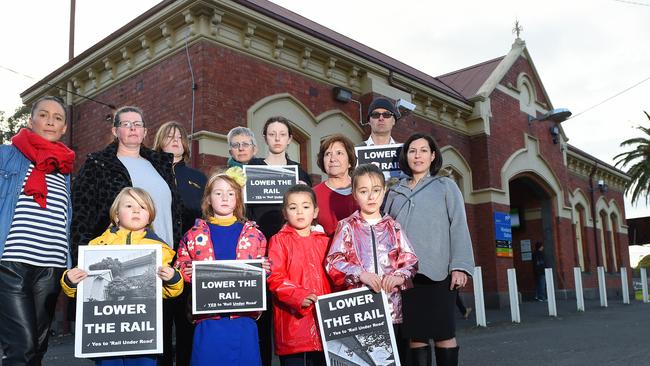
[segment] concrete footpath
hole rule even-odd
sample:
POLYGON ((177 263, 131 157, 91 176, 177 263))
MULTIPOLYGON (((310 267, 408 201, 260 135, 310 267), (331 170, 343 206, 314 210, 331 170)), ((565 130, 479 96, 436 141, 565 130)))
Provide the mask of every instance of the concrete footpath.
MULTIPOLYGON (((609 299, 609 308, 600 308, 598 301, 586 301, 586 312, 576 312, 575 300, 558 301, 558 317, 548 317, 547 303, 537 302, 523 302, 520 307, 522 323, 518 324, 510 323, 510 309, 487 310, 488 328, 477 328, 473 312, 467 321, 458 316, 457 335, 461 346, 459 365, 497 365, 501 366, 538 365, 650 365, 650 347, 647 342, 650 326, 650 305, 633 300, 631 305, 623 305, 619 299, 609 299)), ((91 361, 73 358, 74 337, 69 335, 61 337, 56 336, 51 338, 49 350, 44 360, 44 365, 63 366, 92 365, 91 361)))

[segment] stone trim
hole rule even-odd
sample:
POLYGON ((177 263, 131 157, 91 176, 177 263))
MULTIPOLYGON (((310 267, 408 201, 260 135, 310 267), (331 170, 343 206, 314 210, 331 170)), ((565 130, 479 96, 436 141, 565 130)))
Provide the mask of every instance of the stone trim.
MULTIPOLYGON (((388 81, 389 76, 404 89, 410 90, 410 98, 419 106, 413 113, 420 117, 467 134, 466 121, 472 111, 472 106, 410 78, 397 74, 391 74, 388 69, 361 57, 257 12, 241 4, 223 0, 210 1, 200 0, 187 2, 180 1, 171 3, 124 33, 119 35, 82 59, 74 60, 71 66, 47 81, 65 89, 67 81, 72 81, 73 91, 79 94, 92 97, 110 88, 119 82, 157 64, 179 51, 202 40, 207 40, 288 69, 319 81, 346 88, 359 95, 375 92, 372 88, 364 90, 364 79, 372 74, 388 81)), ((24 103, 29 104, 42 95, 53 91, 49 85, 43 83, 29 89, 22 97, 24 103)), ((74 96, 70 102, 81 103, 83 98, 74 96)), ((68 93, 64 91, 58 93, 63 96, 68 93)))
POLYGON ((594 182, 602 180, 612 189, 623 192, 628 181, 630 181, 630 177, 623 173, 613 168, 598 162, 569 149, 566 150, 567 163, 567 167, 570 172, 588 180, 594 165, 597 164, 596 171, 593 176, 594 182))

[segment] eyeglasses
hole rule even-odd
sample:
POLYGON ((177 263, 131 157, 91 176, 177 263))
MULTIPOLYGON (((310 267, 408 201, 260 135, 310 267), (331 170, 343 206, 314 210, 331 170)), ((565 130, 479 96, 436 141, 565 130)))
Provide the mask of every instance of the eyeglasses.
POLYGON ((239 149, 240 147, 244 149, 247 149, 252 147, 253 146, 252 142, 232 142, 234 143, 230 143, 230 148, 233 149, 239 149))
POLYGON ((379 113, 381 112, 374 112, 370 114, 370 117, 373 119, 379 119, 380 115, 381 116, 385 119, 386 119, 390 118, 394 116, 394 113, 386 111, 386 112, 379 113))
POLYGON ((118 127, 127 128, 144 128, 144 122, 142 121, 123 121, 125 122, 121 122, 118 127))

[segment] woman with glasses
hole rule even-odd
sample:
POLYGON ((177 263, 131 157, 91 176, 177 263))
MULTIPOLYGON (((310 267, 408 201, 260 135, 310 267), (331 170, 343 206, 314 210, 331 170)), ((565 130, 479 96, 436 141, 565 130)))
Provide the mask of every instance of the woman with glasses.
POLYGON ((465 287, 474 267, 474 258, 463 198, 457 184, 449 178, 437 175, 442 165, 442 156, 433 136, 417 133, 406 139, 399 160, 401 169, 408 176, 389 189, 384 211, 397 221, 408 236, 419 260, 419 270, 413 281, 414 287, 403 292, 403 335, 410 339, 412 361, 408 364, 418 366, 432 366, 430 339, 434 341, 437 366, 454 366, 458 364, 458 347, 455 336, 455 316, 454 311, 458 288, 465 287))
POLYGON ((172 167, 173 158, 172 154, 157 152, 147 148, 142 144, 147 133, 143 111, 134 106, 126 106, 118 109, 114 114, 112 132, 115 140, 102 150, 89 154, 74 181, 72 191, 73 213, 71 235, 75 259, 78 245, 87 245, 90 240, 100 235, 110 223, 109 210, 111 204, 119 192, 125 187, 139 187, 145 189, 152 197, 155 203, 156 215, 153 225, 155 233, 170 247, 175 248, 182 234, 182 207, 174 179, 172 167))
POLYGON ((239 126, 230 130, 227 136, 227 140, 229 147, 229 152, 231 156, 227 163, 228 167, 238 166, 241 167, 249 163, 254 157, 257 152, 257 143, 253 132, 248 128, 239 126))
MULTIPOLYGON (((191 168, 187 164, 190 158, 189 153, 189 141, 186 129, 179 122, 169 121, 160 126, 155 137, 153 151, 169 153, 173 155, 173 170, 177 189, 183 202, 182 225, 182 232, 184 233, 191 229, 196 219, 202 217, 201 202, 207 178, 201 171, 191 168)), ((186 314, 186 306, 192 286, 185 286, 183 293, 179 297, 163 300, 164 336, 165 351, 172 349, 172 324, 175 324, 175 337, 176 341, 175 358, 177 366, 189 366, 194 332, 194 325, 188 321, 186 314)), ((159 362, 159 366, 172 366, 174 358, 173 352, 164 352, 159 362)))

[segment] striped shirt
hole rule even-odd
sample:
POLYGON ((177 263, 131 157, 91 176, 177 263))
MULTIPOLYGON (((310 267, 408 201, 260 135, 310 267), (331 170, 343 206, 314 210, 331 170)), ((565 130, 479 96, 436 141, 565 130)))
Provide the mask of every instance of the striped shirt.
POLYGON ((70 202, 65 176, 60 173, 46 174, 46 182, 48 191, 46 208, 41 208, 34 200, 32 196, 25 195, 24 190, 25 183, 33 168, 33 164, 30 165, 17 202, 13 219, 6 241, 4 251, 1 258, 3 261, 20 262, 43 267, 58 267, 63 268, 67 267, 68 247, 68 240, 66 228, 68 217, 68 207, 70 202))

